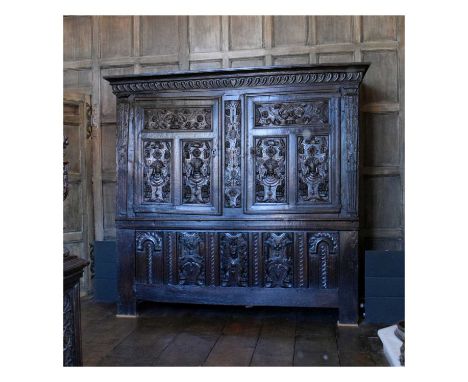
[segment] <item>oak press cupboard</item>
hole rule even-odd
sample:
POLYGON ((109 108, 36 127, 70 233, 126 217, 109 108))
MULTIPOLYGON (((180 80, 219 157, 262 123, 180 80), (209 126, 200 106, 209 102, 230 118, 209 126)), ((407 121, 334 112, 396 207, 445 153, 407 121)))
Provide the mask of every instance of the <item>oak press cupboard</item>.
POLYGON ((359 86, 369 65, 365 63, 228 69, 105 77, 117 98, 117 241, 119 284, 118 315, 135 315, 137 300, 190 303, 339 308, 339 323, 356 323, 358 318, 357 278, 358 264, 358 130, 359 86))

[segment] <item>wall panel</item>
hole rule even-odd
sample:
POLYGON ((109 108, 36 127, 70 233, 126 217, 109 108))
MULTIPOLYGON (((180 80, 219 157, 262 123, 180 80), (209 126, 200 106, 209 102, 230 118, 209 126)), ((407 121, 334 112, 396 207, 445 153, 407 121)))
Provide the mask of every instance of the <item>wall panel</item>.
POLYGON ((305 64, 309 63, 309 55, 287 55, 283 56, 279 56, 273 57, 273 64, 276 65, 280 65, 301 64, 305 64))
POLYGON ((354 53, 352 52, 347 52, 343 53, 322 53, 318 55, 318 62, 321 63, 338 63, 353 62, 354 60, 354 53))
POLYGON ((65 17, 63 26, 64 28, 64 47, 63 51, 64 57, 64 61, 71 61, 82 60, 91 58, 91 47, 92 33, 91 16, 78 16, 74 17, 65 17))
POLYGON ((206 61, 191 61, 190 64, 190 70, 194 70, 213 69, 222 68, 222 60, 210 60, 206 61))
POLYGON ((198 53, 201 52, 216 52, 221 50, 221 16, 189 16, 189 46, 190 52, 198 53))
POLYGON ((306 45, 308 30, 307 17, 301 16, 275 16, 273 19, 273 46, 306 45))
POLYGON ((179 66, 178 62, 173 64, 160 64, 150 65, 152 64, 146 65, 141 65, 141 73, 145 73, 166 72, 170 72, 177 71, 179 70, 179 66))
POLYGON ((362 31, 363 41, 384 41, 389 40, 394 41, 397 39, 396 18, 395 16, 362 16, 362 31))
POLYGON ((398 60, 396 51, 362 51, 362 61, 370 62, 371 64, 363 83, 363 87, 364 99, 366 103, 385 102, 398 102, 398 60))
POLYGON ((64 89, 69 88, 77 89, 79 88, 90 89, 92 86, 92 71, 88 69, 79 70, 69 69, 64 71, 63 83, 64 89))
POLYGON ((103 184, 104 218, 104 231, 115 228, 115 214, 116 208, 115 204, 116 196, 116 183, 114 182, 105 181, 103 184))
POLYGON ((115 151, 116 143, 116 125, 112 123, 113 124, 103 124, 101 127, 102 134, 101 138, 102 162, 102 172, 109 176, 116 176, 116 155, 115 151))
POLYGON ((364 206, 363 227, 372 229, 387 228, 393 228, 400 227, 401 223, 401 185, 399 176, 365 176, 363 182, 363 189, 366 199, 364 206))
POLYGON ((131 16, 104 16, 100 18, 100 46, 101 58, 127 57, 132 55, 133 31, 133 20, 131 16))
POLYGON ((179 45, 178 22, 178 17, 174 16, 142 16, 140 18, 141 38, 140 36, 141 52, 141 56, 147 56, 171 54, 177 54, 179 45))
POLYGON ((232 60, 231 63, 231 67, 250 67, 261 66, 265 65, 264 61, 265 62, 263 57, 251 57, 253 58, 236 59, 232 60))
POLYGON ((363 123, 361 125, 363 132, 363 139, 362 143, 363 153, 363 165, 367 167, 372 166, 399 166, 400 158, 398 147, 399 147, 399 134, 398 123, 398 112, 391 112, 389 113, 364 113, 363 123))
POLYGON ((230 48, 233 50, 245 49, 262 48, 263 46, 262 23, 262 16, 230 16, 230 48))
POLYGON ((315 16, 316 32, 316 36, 317 44, 331 44, 352 42, 353 38, 353 20, 351 16, 315 16))

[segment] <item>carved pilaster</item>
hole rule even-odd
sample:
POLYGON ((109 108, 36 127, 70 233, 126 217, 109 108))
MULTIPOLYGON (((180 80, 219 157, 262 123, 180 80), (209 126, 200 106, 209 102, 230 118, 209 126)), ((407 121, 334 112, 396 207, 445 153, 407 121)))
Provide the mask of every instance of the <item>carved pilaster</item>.
POLYGON ((127 157, 128 137, 129 117, 129 113, 130 105, 126 102, 118 102, 117 115, 118 124, 117 131, 117 162, 119 166, 127 164, 127 157))
POLYGON ((345 162, 345 167, 347 182, 346 189, 347 193, 346 208, 349 213, 356 213, 358 208, 357 203, 357 180, 358 158, 358 99, 357 90, 350 88, 347 94, 355 92, 355 95, 346 95, 342 97, 342 120, 344 124, 345 134, 346 139, 345 142, 346 149, 345 162))
POLYGON ((225 207, 230 208, 241 207, 241 119, 241 102, 238 100, 231 100, 224 103, 225 117, 225 160, 224 183, 225 207))
POLYGON ((117 107, 117 135, 116 150, 118 171, 117 180, 117 214, 121 216, 125 216, 127 203, 127 179, 128 163, 127 161, 129 130, 130 109, 132 109, 132 119, 133 117, 133 109, 128 102, 119 101, 117 107))
POLYGON ((253 272, 252 285, 255 286, 260 286, 260 247, 259 249, 260 243, 260 234, 255 232, 251 234, 252 240, 252 254, 253 272))
POLYGON ((209 257, 210 271, 209 269, 210 277, 210 285, 215 286, 216 284, 216 246, 217 248, 216 241, 216 234, 211 232, 207 234, 207 242, 209 250, 207 252, 209 257))
POLYGON ((175 271, 176 255, 175 233, 171 232, 164 232, 165 256, 165 279, 168 284, 176 284, 177 275, 174 275, 175 271))
POLYGON ((295 234, 297 249, 296 248, 297 258, 297 287, 306 287, 306 267, 307 267, 305 247, 305 233, 300 232, 295 234))

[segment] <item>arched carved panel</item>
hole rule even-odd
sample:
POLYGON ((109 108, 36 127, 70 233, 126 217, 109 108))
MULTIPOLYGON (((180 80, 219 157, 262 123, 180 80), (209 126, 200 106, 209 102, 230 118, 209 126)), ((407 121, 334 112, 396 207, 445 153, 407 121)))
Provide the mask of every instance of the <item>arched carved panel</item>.
POLYGON ((144 231, 137 231, 136 234, 136 281, 140 283, 153 284, 153 283, 162 281, 162 262, 158 260, 161 256, 163 245, 162 238, 158 233, 150 231, 142 232, 144 231))
POLYGON ((310 264, 309 269, 310 286, 322 289, 332 289, 337 287, 336 283, 337 275, 337 256, 339 252, 339 235, 335 232, 316 232, 309 235, 309 260, 310 264))

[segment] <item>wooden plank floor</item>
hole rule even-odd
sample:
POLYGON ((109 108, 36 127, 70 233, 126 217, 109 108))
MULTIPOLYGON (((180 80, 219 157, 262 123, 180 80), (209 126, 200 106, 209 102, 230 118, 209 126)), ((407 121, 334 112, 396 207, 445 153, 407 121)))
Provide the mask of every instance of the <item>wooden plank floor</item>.
POLYGON ((84 366, 387 366, 380 341, 377 336, 378 327, 361 324, 358 328, 336 326, 337 314, 335 310, 319 309, 275 308, 256 307, 250 308, 194 305, 142 303, 139 307, 139 318, 115 318, 115 305, 98 303, 89 298, 82 300, 82 312, 83 360, 84 366))

